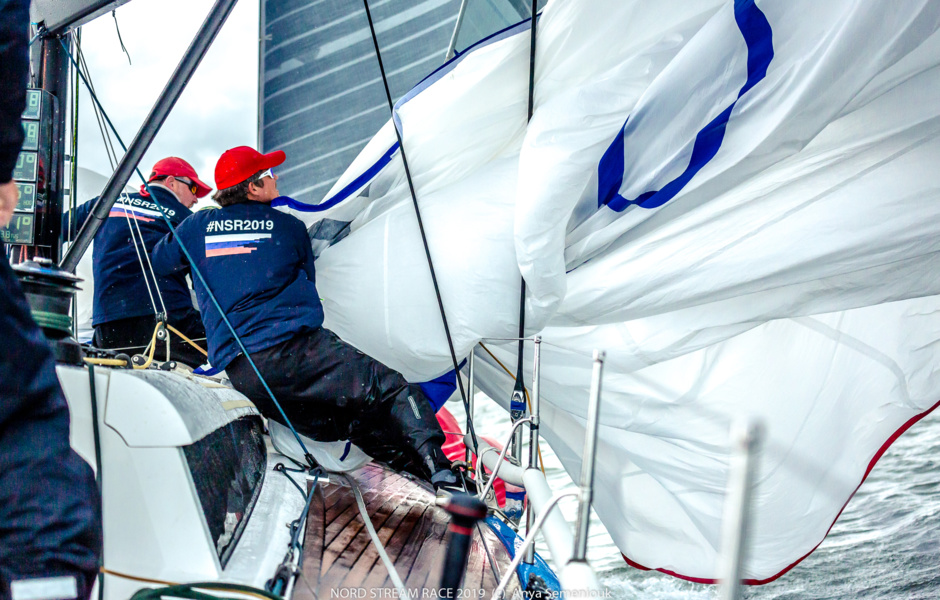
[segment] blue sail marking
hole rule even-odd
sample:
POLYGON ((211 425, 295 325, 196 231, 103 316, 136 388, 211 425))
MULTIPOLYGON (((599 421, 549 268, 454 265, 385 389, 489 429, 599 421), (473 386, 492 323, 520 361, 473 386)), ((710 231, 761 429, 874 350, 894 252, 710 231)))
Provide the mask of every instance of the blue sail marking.
MULTIPOLYGON (((399 132, 403 131, 398 111, 401 106, 408 102, 456 68, 468 55, 477 50, 512 36, 528 31, 531 26, 531 17, 530 17, 487 36, 476 42, 461 52, 456 51, 454 56, 423 79, 395 103, 394 120, 399 132)), ((536 17, 541 18, 541 12, 536 17)))
MULTIPOLYGON (((517 34, 527 31, 530 27, 531 17, 500 30, 478 41, 443 64, 417 84, 396 103, 393 118, 398 131, 402 132, 401 122, 397 112, 400 107, 415 97, 455 68, 469 53, 517 34)), ((397 141, 377 162, 332 197, 317 205, 312 205, 287 197, 279 197, 272 201, 271 207, 284 206, 302 212, 321 212, 333 207, 349 197, 373 178, 390 162, 392 157, 399 147, 397 141)))
POLYGON ((736 0, 734 7, 735 20, 745 40, 748 55, 747 60, 748 76, 735 101, 704 127, 696 136, 689 164, 683 173, 660 189, 645 192, 630 201, 619 194, 623 181, 625 159, 624 154, 624 134, 629 117, 611 145, 604 154, 599 164, 598 207, 606 205, 614 211, 621 212, 631 204, 650 209, 659 207, 676 196, 688 183, 717 153, 721 146, 728 121, 736 102, 750 89, 764 78, 774 55, 771 25, 753 0, 736 0))
POLYGON ((285 196, 278 197, 271 202, 272 207, 286 206, 292 209, 303 212, 321 212, 333 207, 349 197, 365 185, 373 178, 390 162, 392 157, 399 148, 397 141, 369 168, 332 197, 322 203, 315 205, 308 204, 285 196))

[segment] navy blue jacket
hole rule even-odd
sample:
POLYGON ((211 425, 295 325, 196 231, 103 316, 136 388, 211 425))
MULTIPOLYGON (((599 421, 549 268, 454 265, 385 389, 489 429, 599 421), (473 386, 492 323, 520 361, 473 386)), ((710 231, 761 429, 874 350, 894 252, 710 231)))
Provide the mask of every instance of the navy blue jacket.
POLYGON ((53 355, 42 333, 31 317, 26 300, 0 243, 0 338, 4 346, 0 354, 0 598, 8 597, 10 582, 16 579, 69 573, 91 577, 97 571, 102 539, 100 502, 92 468, 71 449, 69 441, 69 411, 57 379, 53 355))
MULTIPOLYGON (((171 230, 160 215, 161 210, 175 226, 194 213, 178 201, 173 193, 159 185, 150 185, 153 197, 136 194, 119 197, 95 237, 93 254, 94 294, 93 326, 120 319, 150 315, 155 312, 150 299, 152 293, 159 313, 165 307, 168 314, 193 308, 185 277, 187 270, 181 270, 164 277, 156 278, 164 302, 161 306, 145 257, 138 255, 134 242, 142 237, 147 250, 152 253, 154 246, 171 230), (136 235, 138 226, 141 236, 136 235), (140 267, 143 259, 145 268, 140 267)), ((72 231, 78 231, 89 215, 97 197, 77 207, 71 225, 72 231)), ((67 213, 63 219, 63 231, 68 218, 67 213)))
MULTIPOLYGON (((291 338, 300 331, 315 329, 323 324, 323 310, 315 285, 314 256, 305 227, 299 219, 259 202, 246 202, 214 210, 203 210, 186 219, 177 229, 177 238, 169 235, 158 244, 153 253, 153 266, 158 274, 180 273, 189 265, 180 247, 180 242, 185 246, 249 353, 268 348, 291 338)), ((193 276, 196 295, 207 333, 209 356, 212 366, 223 369, 241 352, 210 298, 199 278, 193 276)))
MULTIPOLYGON (((4 244, 0 243, 0 372, 0 598, 10 597, 10 583, 17 579, 69 574, 86 576, 78 581, 80 594, 98 569, 101 548, 100 502, 91 468, 71 448, 69 442, 69 412, 56 376, 54 359, 43 335, 31 317, 26 299, 8 262, 4 244)), ((23 137, 19 116, 24 108, 27 71, 28 0, 0 0, 0 80, 4 88, 0 95, 0 184, 9 181, 23 137)))
POLYGON ((28 69, 28 0, 0 0, 0 81, 3 89, 0 93, 0 183, 9 182, 24 138, 20 117, 25 107, 28 69))

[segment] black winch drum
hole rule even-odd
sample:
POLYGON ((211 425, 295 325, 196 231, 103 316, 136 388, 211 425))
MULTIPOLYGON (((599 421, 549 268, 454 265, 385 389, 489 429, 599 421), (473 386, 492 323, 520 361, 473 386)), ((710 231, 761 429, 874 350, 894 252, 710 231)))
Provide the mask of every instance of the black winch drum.
POLYGON ((38 259, 13 265, 30 307, 33 318, 50 340, 57 340, 70 336, 72 332, 71 304, 75 291, 81 289, 76 286, 82 279, 66 271, 59 270, 49 259, 38 259))

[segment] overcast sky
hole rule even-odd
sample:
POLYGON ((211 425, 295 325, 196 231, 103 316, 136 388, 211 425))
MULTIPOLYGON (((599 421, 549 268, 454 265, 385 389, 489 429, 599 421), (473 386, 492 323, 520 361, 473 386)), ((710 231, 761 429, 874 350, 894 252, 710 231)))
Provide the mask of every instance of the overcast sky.
MULTIPOLYGON (((257 146, 258 0, 239 0, 234 9, 140 164, 145 177, 155 161, 167 156, 180 156, 192 164, 202 180, 214 187, 214 165, 224 150, 239 145, 257 146)), ((82 27, 82 47, 98 97, 127 145, 131 142, 211 7, 214 0, 134 0, 116 9, 116 14, 122 38, 132 60, 131 66, 122 50, 112 16, 108 13, 82 27)), ((88 94, 82 87, 80 106, 78 165, 108 176, 112 172, 88 94)), ((129 183, 136 189, 140 182, 135 173, 129 183)))

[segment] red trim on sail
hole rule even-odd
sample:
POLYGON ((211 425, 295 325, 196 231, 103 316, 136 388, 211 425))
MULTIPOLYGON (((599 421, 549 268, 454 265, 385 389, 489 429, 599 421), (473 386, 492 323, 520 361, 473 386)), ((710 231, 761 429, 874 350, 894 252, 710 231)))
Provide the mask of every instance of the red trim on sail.
MULTIPOLYGON (((879 449, 871 460, 861 481, 846 501, 820 542, 808 552, 791 564, 776 574, 766 579, 746 579, 742 582, 747 585, 763 585, 774 581, 782 576, 792 569, 815 551, 827 536, 846 507, 871 472, 878 461, 892 444, 913 425, 928 415, 940 406, 940 400, 926 411, 914 416, 902 425, 879 449)), ((647 571, 655 570, 663 573, 689 582, 705 584, 718 584, 719 580, 712 578, 703 578, 687 576, 665 569, 653 569, 640 564, 621 553, 626 563, 635 568, 647 571)))

